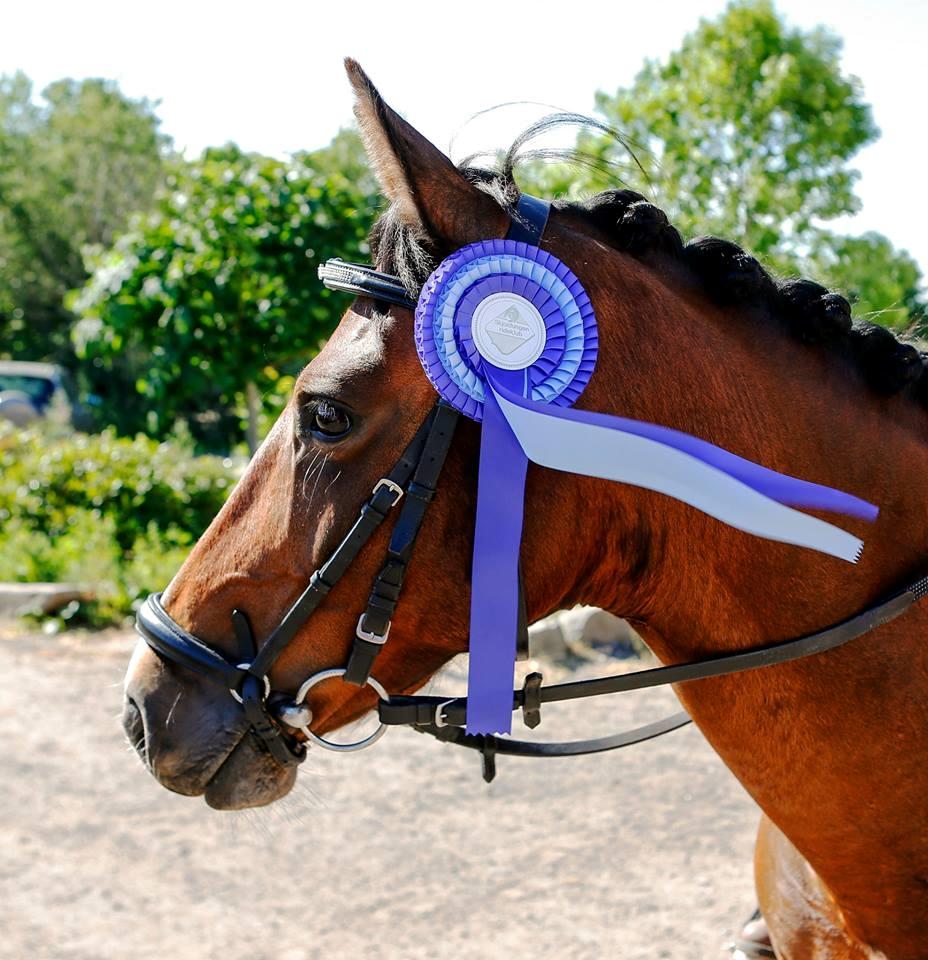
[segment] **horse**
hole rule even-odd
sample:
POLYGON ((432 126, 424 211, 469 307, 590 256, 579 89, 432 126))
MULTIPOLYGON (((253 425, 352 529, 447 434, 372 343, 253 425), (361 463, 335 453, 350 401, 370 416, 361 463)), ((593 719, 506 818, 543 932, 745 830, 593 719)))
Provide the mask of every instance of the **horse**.
MULTIPOLYGON (((662 211, 631 190, 616 188, 582 201, 555 201, 541 245, 577 274, 596 309, 600 361, 577 407, 649 421, 696 435, 754 461, 862 496, 880 506, 877 522, 847 521, 866 544, 857 566, 787 544, 753 538, 676 500, 630 485, 529 467, 521 560, 528 620, 577 603, 596 605, 630 621, 662 664, 673 664, 744 650, 820 629, 866 607, 903 580, 925 572, 928 518, 920 503, 920 480, 928 474, 928 382, 919 353, 882 328, 852 321, 847 300, 808 280, 777 281, 735 244, 709 237, 684 243, 662 211)), ((777 957, 793 960, 914 960, 928 956, 928 832, 926 824, 928 721, 928 610, 919 605, 862 639, 820 655, 755 671, 679 684, 675 691, 700 730, 762 810, 755 855, 756 888, 777 957)), ((234 660, 238 650, 228 627, 234 611, 246 611, 255 636, 267 638, 349 527, 358 505, 390 470, 433 406, 435 395, 416 354, 410 307, 361 295, 351 304, 331 338, 296 380, 292 396, 231 496, 166 589, 161 602, 174 623, 234 660)), ((390 204, 370 236, 375 264, 416 292, 443 257, 468 243, 506 236, 519 195, 512 151, 494 171, 456 165, 386 103, 357 62, 345 60, 359 125, 373 169, 390 204)), ((297 772, 250 736, 240 704, 224 690, 139 643, 127 670, 124 726, 152 774, 169 789, 226 809, 271 803, 289 791, 297 772)), ((440 491, 424 520, 390 635, 377 660, 376 677, 391 696, 415 692, 449 659, 467 649, 479 429, 465 420, 451 442, 440 491)), ((376 531, 277 659, 269 676, 273 690, 293 693, 309 675, 345 664, 355 630, 355 617, 389 541, 386 525, 376 531)), ((373 689, 329 677, 312 688, 310 734, 322 736, 366 714, 378 701, 373 689)))

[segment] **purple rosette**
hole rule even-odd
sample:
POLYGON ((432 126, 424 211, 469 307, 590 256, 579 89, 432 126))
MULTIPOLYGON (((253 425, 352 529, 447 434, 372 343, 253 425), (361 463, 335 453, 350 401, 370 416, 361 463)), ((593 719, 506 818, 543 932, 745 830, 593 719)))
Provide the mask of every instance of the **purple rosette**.
MULTIPOLYGON (((558 406, 571 406, 582 393, 595 367, 598 345, 597 327, 592 305, 577 277, 562 261, 537 247, 510 240, 494 239, 466 245, 443 261, 424 284, 415 313, 415 341, 424 370, 440 395, 459 411, 480 422, 483 418, 490 362, 474 342, 473 325, 475 311, 492 299, 511 295, 509 310, 517 303, 523 314, 541 318, 543 344, 539 355, 526 368, 524 388, 526 399, 558 406)), ((499 339, 508 336, 498 329, 494 335, 499 339)), ((504 362, 504 354, 497 352, 496 358, 504 362)), ((519 338, 509 334, 510 345, 519 338)))

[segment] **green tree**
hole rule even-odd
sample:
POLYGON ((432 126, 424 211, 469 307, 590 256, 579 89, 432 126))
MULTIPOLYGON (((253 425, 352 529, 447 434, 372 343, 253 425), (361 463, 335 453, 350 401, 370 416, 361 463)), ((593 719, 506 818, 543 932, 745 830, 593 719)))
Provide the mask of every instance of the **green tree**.
POLYGON ((87 279, 81 251, 85 245, 108 245, 127 224, 131 213, 148 208, 162 179, 169 139, 160 134, 152 103, 124 97, 114 82, 98 79, 57 81, 43 91, 41 101, 34 100, 32 84, 24 74, 0 77, 0 356, 72 362, 70 328, 73 318, 63 304, 66 293, 87 279))
POLYGON ((326 177, 337 177, 352 183, 364 196, 375 197, 379 196, 379 186, 370 168, 365 149, 359 133, 355 127, 341 128, 328 145, 315 151, 298 154, 297 158, 319 175, 326 177))
POLYGON ((363 256, 377 198, 338 172, 318 173, 308 165, 312 155, 286 162, 241 151, 233 145, 207 151, 199 161, 173 175, 153 214, 141 218, 108 250, 91 256, 92 278, 72 302, 81 319, 74 333, 80 355, 106 365, 129 358, 137 374, 134 397, 111 398, 120 429, 163 436, 184 419, 201 444, 221 449, 241 439, 242 431, 237 411, 246 410, 245 429, 250 448, 256 446, 261 393, 273 395, 277 379, 304 364, 334 328, 345 301, 322 287, 316 277, 316 266, 329 256, 363 256), (208 430, 203 419, 214 421, 208 430))
MULTIPOLYGON (((879 135, 858 79, 841 72, 841 39, 823 28, 805 31, 788 27, 768 0, 738 0, 713 21, 704 20, 664 62, 647 61, 630 86, 596 96, 597 110, 629 140, 648 176, 647 194, 666 210, 684 235, 715 234, 738 242, 780 273, 806 272, 842 287, 859 298, 860 308, 896 325, 907 325, 919 303, 911 297, 919 282, 915 263, 876 233, 857 238, 835 236, 823 224, 861 207, 853 188, 859 174, 848 165, 852 155, 879 135)), ((611 185, 602 170, 625 161, 624 150, 614 139, 597 134, 581 134, 578 146, 600 164, 574 180, 574 191, 589 192, 611 185)), ((553 169, 547 185, 564 188, 563 170, 553 169)))
POLYGON ((914 328, 920 336, 925 337, 925 326, 928 321, 924 291, 920 289, 923 279, 917 263, 904 251, 897 251, 886 237, 877 232, 868 232, 859 236, 843 236, 827 233, 806 260, 808 274, 845 293, 854 305, 855 314, 861 318, 899 329, 914 328))

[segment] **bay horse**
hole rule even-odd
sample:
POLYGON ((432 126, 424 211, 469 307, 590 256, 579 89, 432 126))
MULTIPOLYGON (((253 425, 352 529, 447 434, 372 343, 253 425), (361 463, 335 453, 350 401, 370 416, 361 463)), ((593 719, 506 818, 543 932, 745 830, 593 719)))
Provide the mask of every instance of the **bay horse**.
MULTIPOLYGON (((928 475, 928 382, 918 353, 878 326, 851 323, 848 301, 807 280, 776 281, 734 244, 707 237, 685 244, 660 210, 629 190, 611 190, 583 202, 555 201, 542 246, 569 265, 590 295, 599 323, 600 361, 578 407, 662 424, 696 435, 754 461, 864 497, 881 507, 877 523, 847 522, 867 543, 858 565, 746 535, 679 502, 641 488, 529 467, 522 558, 528 619, 579 603, 597 605, 629 620, 665 665, 760 646, 841 620, 928 567, 928 512, 921 505, 921 480, 928 475)), ((819 656, 754 672, 681 684, 676 693, 708 740, 763 810, 756 849, 756 886, 777 956, 791 960, 914 960, 928 956, 928 771, 928 651, 923 641, 928 611, 920 605, 866 638, 819 656)), ((377 478, 384 477, 435 401, 417 356, 409 309, 360 297, 350 306, 328 343, 299 376, 292 397, 231 496, 168 587, 161 601, 173 622, 233 658, 232 610, 247 610, 256 637, 267 637, 346 530, 377 478)), ((371 235, 377 269, 398 275, 415 292, 445 255, 471 242, 505 236, 518 195, 511 153, 494 172, 458 167, 386 104, 359 65, 347 60, 356 113, 373 169, 390 204, 371 235)), ((259 747, 232 696, 139 644, 126 674, 124 726, 153 775, 166 787, 224 809, 267 804, 289 792, 297 772, 259 747)), ((412 693, 467 644, 479 430, 464 421, 451 445, 440 494, 425 519, 390 638, 377 663, 377 678, 391 694, 412 693)), ((385 526, 372 539, 273 665, 272 688, 293 692, 309 674, 345 663, 357 613, 388 542, 385 526)), ((365 714, 376 703, 372 689, 330 679, 311 690, 312 732, 321 736, 365 714)))

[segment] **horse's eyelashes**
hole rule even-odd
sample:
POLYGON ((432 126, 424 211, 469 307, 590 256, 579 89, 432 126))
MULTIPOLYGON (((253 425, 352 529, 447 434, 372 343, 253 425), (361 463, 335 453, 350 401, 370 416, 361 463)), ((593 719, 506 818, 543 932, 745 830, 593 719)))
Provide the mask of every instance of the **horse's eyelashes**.
POLYGON ((343 406, 328 398, 322 397, 310 397, 300 404, 299 413, 299 432, 301 436, 325 443, 337 442, 346 438, 351 432, 354 422, 352 414, 343 406))

